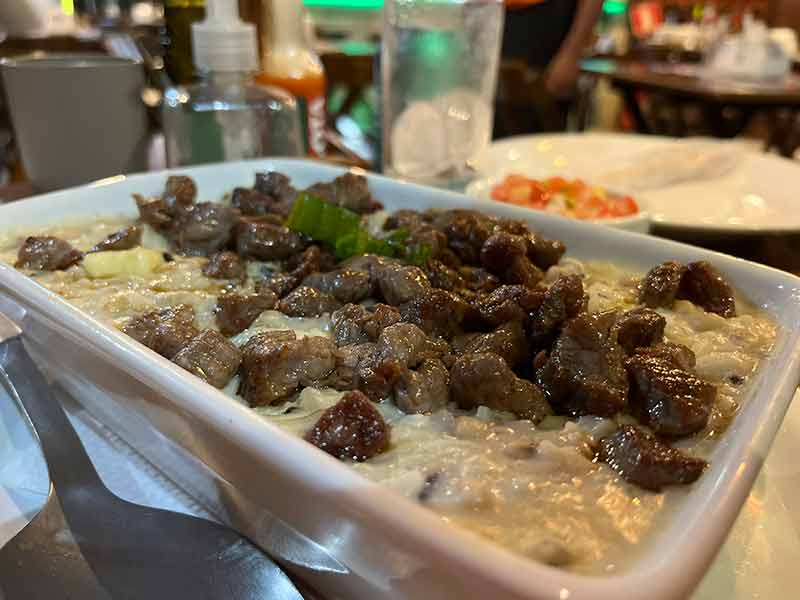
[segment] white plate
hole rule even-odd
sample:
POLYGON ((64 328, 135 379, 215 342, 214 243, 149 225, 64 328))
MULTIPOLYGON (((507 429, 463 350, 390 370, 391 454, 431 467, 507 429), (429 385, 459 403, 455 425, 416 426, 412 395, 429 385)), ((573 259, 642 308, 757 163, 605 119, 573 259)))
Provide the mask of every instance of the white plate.
MULTIPOLYGON (((591 220, 586 221, 623 230, 641 233, 648 233, 650 228, 650 217, 648 212, 639 201, 640 207, 640 211, 635 215, 624 217, 610 218, 591 220)), ((464 191, 466 195, 492 202, 491 195, 492 188, 503 180, 503 177, 491 176, 476 179, 469 183, 464 191)), ((612 194, 625 195, 621 190, 609 190, 612 194)))
MULTIPOLYGON (((733 171, 723 176, 702 181, 687 182, 634 194, 650 213, 654 224, 667 228, 728 234, 800 232, 800 199, 795 191, 800 182, 800 165, 790 160, 758 152, 741 145, 741 162, 733 171)), ((493 143, 472 162, 481 177, 501 177, 512 171, 538 178, 559 175, 584 178, 589 181, 642 153, 670 147, 687 141, 664 137, 627 134, 588 133, 584 134, 547 134, 517 137, 493 143)), ((703 140, 705 142, 738 147, 740 142, 703 140)))
MULTIPOLYGON (((532 600, 559 598, 604 600, 684 598, 701 579, 751 490, 800 378, 800 279, 779 271, 673 242, 554 217, 516 207, 478 201, 465 196, 370 176, 371 189, 389 208, 473 207, 505 217, 524 219, 543 234, 563 240, 574 257, 616 261, 640 271, 664 260, 712 260, 732 284, 782 326, 774 351, 761 366, 747 402, 711 456, 711 466, 662 529, 653 536, 629 571, 611 576, 581 576, 538 564, 488 543, 465 531, 447 526, 432 513, 366 480, 325 453, 273 426, 253 412, 115 330, 92 319, 11 267, 0 265, 0 292, 28 309, 26 329, 33 354, 57 368, 51 372, 95 415, 207 506, 219 506, 224 517, 329 594, 350 598, 438 598, 497 597, 532 600), (317 567, 314 572, 303 571, 298 562, 317 567)), ((0 207, 0 224, 42 226, 70 218, 136 213, 129 196, 135 191, 150 196, 163 190, 165 172, 118 178, 96 185, 67 190, 0 207)), ((339 175, 343 170, 310 162, 276 159, 200 167, 182 170, 196 179, 202 200, 216 198, 233 187, 252 184, 254 170, 286 171, 300 187, 339 175)))

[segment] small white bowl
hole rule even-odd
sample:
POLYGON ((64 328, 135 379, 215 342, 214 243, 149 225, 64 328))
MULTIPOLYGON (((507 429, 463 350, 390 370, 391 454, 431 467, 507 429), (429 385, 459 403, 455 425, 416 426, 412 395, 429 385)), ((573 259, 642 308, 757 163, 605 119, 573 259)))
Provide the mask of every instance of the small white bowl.
MULTIPOLYGON (((639 212, 631 216, 599 219, 589 219, 581 221, 599 224, 618 229, 639 233, 649 233, 651 221, 649 213, 643 209, 641 201, 638 197, 636 201, 640 208, 639 212)), ((497 176, 488 176, 473 180, 465 189, 466 195, 493 203, 498 202, 491 199, 491 191, 493 187, 502 181, 503 177, 497 176)), ((611 194, 624 196, 628 194, 618 189, 607 189, 611 194)), ((527 209, 537 212, 546 212, 531 208, 527 209)))

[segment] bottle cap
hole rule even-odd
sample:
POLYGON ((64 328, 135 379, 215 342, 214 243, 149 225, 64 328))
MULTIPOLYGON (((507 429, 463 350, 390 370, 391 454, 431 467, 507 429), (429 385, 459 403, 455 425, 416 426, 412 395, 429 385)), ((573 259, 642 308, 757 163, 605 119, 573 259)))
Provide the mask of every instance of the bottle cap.
POLYGON ((238 15, 238 4, 233 0, 206 0, 205 6, 206 14, 205 20, 192 24, 192 35, 194 62, 199 71, 256 71, 258 67, 256 32, 255 27, 251 24, 241 21, 238 15))

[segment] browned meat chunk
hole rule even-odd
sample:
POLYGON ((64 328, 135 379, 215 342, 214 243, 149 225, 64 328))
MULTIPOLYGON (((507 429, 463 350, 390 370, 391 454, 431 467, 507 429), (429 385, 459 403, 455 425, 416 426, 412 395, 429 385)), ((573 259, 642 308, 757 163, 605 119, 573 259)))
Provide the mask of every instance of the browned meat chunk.
POLYGON ((618 341, 627 355, 632 355, 637 348, 655 345, 663 341, 664 330, 666 325, 666 319, 655 311, 645 308, 638 308, 625 313, 618 321, 616 325, 618 341))
POLYGON ((697 480, 707 466, 706 460, 688 456, 673 448, 660 442, 654 437, 633 426, 625 425, 613 434, 601 440, 600 445, 599 459, 607 464, 625 480, 647 490, 658 492, 665 486, 691 483, 697 480))
POLYGON ((238 187, 233 190, 231 197, 231 206, 239 210, 242 215, 249 216, 258 217, 266 215, 272 212, 275 202, 271 197, 261 193, 255 189, 238 187))
POLYGON ((387 266, 400 264, 397 259, 390 258, 369 254, 355 256, 344 261, 340 264, 340 268, 365 271, 369 273, 371 278, 376 281, 379 272, 387 266))
POLYGON ((541 390, 531 382, 517 377, 501 357, 493 353, 466 354, 457 359, 450 371, 451 385, 451 397, 461 408, 472 409, 482 405, 498 410, 509 411, 524 419, 529 419, 536 423, 553 413, 541 390))
POLYGON ((544 273, 537 267, 525 256, 520 256, 515 258, 511 263, 499 276, 502 282, 506 284, 519 284, 534 288, 544 279, 544 273))
POLYGON ((694 368, 696 363, 696 358, 694 352, 689 348, 683 345, 665 342, 649 347, 641 347, 636 350, 636 355, 647 357, 655 357, 665 360, 671 364, 676 368, 691 372, 694 368))
POLYGON ((202 270, 203 274, 210 278, 223 279, 230 279, 241 280, 246 278, 246 265, 236 253, 229 251, 222 251, 213 254, 204 266, 202 270))
POLYGON ((387 303, 394 306, 400 305, 422 295, 431 288, 430 283, 422 270, 415 266, 407 266, 395 264, 389 264, 377 270, 376 279, 380 293, 387 303))
POLYGON ((530 233, 525 236, 527 247, 527 256, 539 269, 546 270, 558 263, 565 252, 566 248, 562 242, 558 240, 551 240, 535 233, 530 233))
POLYGON ((299 285, 303 279, 313 273, 320 271, 325 271, 332 267, 335 261, 327 252, 323 252, 317 245, 311 245, 301 253, 295 254, 287 259, 286 264, 287 272, 280 272, 265 266, 262 269, 263 278, 255 284, 257 289, 269 289, 282 298, 299 285))
POLYGON ((409 323, 398 323, 389 326, 381 331, 377 341, 376 349, 379 360, 394 360, 405 367, 415 367, 426 359, 435 358, 440 358, 450 353, 450 346, 443 340, 430 338, 418 327, 409 323))
POLYGON ((122 329, 123 332, 166 358, 171 359, 182 349, 199 333, 194 324, 194 309, 188 305, 179 305, 150 312, 129 320, 122 329))
POLYGON ((175 215, 191 208, 195 201, 197 194, 197 188, 195 183, 191 177, 179 175, 168 176, 164 189, 163 198, 169 206, 173 208, 175 215))
POLYGON ((140 245, 142 233, 141 229, 135 226, 131 226, 113 233, 92 247, 89 252, 98 252, 114 250, 125 250, 133 248, 140 245))
POLYGON ((699 306, 708 312, 715 313, 723 317, 728 318, 736 316, 735 302, 732 289, 717 270, 707 261, 688 263, 680 285, 677 297, 686 299, 699 306))
POLYGON ((341 303, 336 300, 333 296, 320 292, 313 288, 305 286, 299 286, 278 302, 278 310, 288 316, 293 317, 318 317, 326 313, 332 313, 341 307, 341 303))
POLYGON ((373 212, 382 206, 372 196, 365 177, 348 172, 330 182, 314 184, 306 190, 311 195, 322 199, 337 206, 348 209, 357 213, 364 214, 373 212))
POLYGON ((296 233, 283 226, 266 221, 257 221, 252 220, 240 222, 236 230, 237 252, 243 257, 265 261, 285 259, 301 251, 304 246, 303 239, 296 233))
POLYGON ((433 218, 433 225, 444 232, 448 239, 450 247, 463 262, 469 265, 480 265, 480 254, 483 243, 493 234, 495 223, 487 216, 477 211, 465 210, 452 210, 440 213, 433 218))
POLYGON ((292 187, 290 178, 282 173, 272 171, 264 173, 256 173, 254 188, 257 192, 270 197, 277 201, 290 205, 295 199, 297 192, 294 187, 292 187))
POLYGON ((160 198, 150 199, 144 197, 138 194, 133 194, 134 199, 142 222, 150 226, 155 230, 163 234, 169 230, 173 222, 173 216, 166 201, 160 198))
POLYGON ((393 230, 401 228, 411 231, 426 223, 426 221, 423 214, 417 211, 409 209, 401 209, 391 213, 387 218, 383 226, 384 230, 393 230))
POLYGON ((365 271, 350 269, 338 269, 324 273, 312 273, 303 279, 302 285, 313 288, 323 293, 331 295, 338 301, 344 303, 351 303, 358 302, 368 297, 372 292, 373 287, 369 273, 365 271))
POLYGON ((369 342, 342 346, 335 351, 335 369, 326 383, 337 390, 350 390, 359 388, 359 365, 374 364, 377 353, 375 343, 369 342))
POLYGON ((331 315, 333 338, 337 346, 343 346, 376 341, 383 330, 391 325, 400 322, 401 316, 397 309, 384 304, 377 304, 371 312, 360 305, 354 304, 347 304, 331 315))
POLYGON ((471 291, 486 293, 490 293, 500 285, 499 279, 494 275, 482 268, 465 266, 459 268, 457 272, 463 280, 463 287, 471 291))
POLYGON ((216 322, 221 332, 226 336, 233 336, 247 329, 258 317, 263 311, 274 309, 278 301, 276 295, 267 288, 256 294, 249 294, 227 293, 218 297, 215 315, 216 322))
POLYGON ((650 308, 669 307, 673 305, 678 293, 682 279, 686 271, 686 265, 673 261, 668 261, 652 268, 641 282, 639 300, 643 304, 650 308))
POLYGON ((328 338, 312 336, 298 339, 292 331, 258 333, 249 340, 242 349, 243 358, 240 370, 241 379, 238 392, 252 406, 271 405, 287 399, 301 388, 318 385, 330 376, 335 366, 334 346, 328 338))
POLYGON ((307 248, 301 253, 296 254, 290 257, 286 261, 286 269, 301 279, 310 274, 316 272, 326 272, 334 269, 337 261, 334 254, 329 250, 320 248, 319 246, 313 245, 307 248))
POLYGON ((716 390, 713 385, 676 366, 669 359, 651 355, 636 354, 627 361, 626 366, 630 379, 630 401, 631 411, 642 423, 648 425, 657 435, 672 436, 682 436, 697 432, 706 427, 716 395, 716 390))
MULTIPOLYGON (((442 358, 449 361, 450 347, 444 340, 428 338, 422 330, 412 324, 398 323, 384 328, 375 344, 362 344, 357 351, 359 362, 353 374, 351 385, 361 390, 375 401, 391 398, 401 398, 401 403, 410 408, 412 404, 409 394, 414 395, 413 406, 425 407, 439 406, 441 386, 440 371, 433 365, 429 365, 419 376, 408 373, 409 369, 416 369, 428 360, 435 360, 440 363, 442 358), (430 397, 425 399, 423 390, 416 391, 415 385, 427 380, 439 387, 430 390, 430 397)), ((353 360, 354 354, 342 356, 342 360, 353 360)), ((340 375, 348 370, 340 370, 340 375)))
POLYGON ((491 352, 500 356, 513 368, 526 364, 530 357, 525 333, 520 321, 510 321, 500 326, 492 332, 483 334, 468 334, 454 338, 453 347, 457 354, 465 354, 491 352))
POLYGON ((587 300, 585 296, 581 279, 576 274, 559 277, 546 292, 540 305, 531 318, 530 329, 531 347, 536 350, 549 348, 565 321, 576 316, 585 310, 587 300))
POLYGON ((443 289, 447 291, 456 292, 466 287, 466 281, 457 270, 449 267, 439 260, 431 259, 426 263, 425 274, 432 287, 443 289))
POLYGON ((423 246, 427 248, 429 252, 428 256, 431 258, 438 258, 448 247, 448 240, 444 233, 428 224, 421 224, 410 230, 410 233, 405 242, 405 245, 410 247, 417 246, 423 246))
POLYGON ((430 335, 449 339, 461 331, 461 325, 467 316, 472 314, 473 310, 465 301, 456 294, 439 289, 431 288, 399 307, 404 321, 415 324, 430 335))
POLYGON ((388 449, 390 440, 390 429, 375 406, 360 391, 346 393, 337 404, 325 411, 311 430, 306 434, 305 439, 314 445, 337 458, 344 460, 364 461, 388 449))
POLYGON ((81 261, 83 257, 83 253, 73 247, 67 242, 59 238, 51 236, 29 236, 24 241, 18 252, 15 268, 19 268, 50 271, 67 269, 81 261))
POLYGON ((225 248, 230 242, 239 218, 238 211, 220 204, 209 202, 205 202, 196 205, 175 221, 170 230, 169 235, 172 246, 182 254, 208 256, 225 248))
POLYGON ((480 259, 483 266, 490 271, 494 273, 501 273, 510 267, 517 259, 526 257, 527 252, 527 248, 525 240, 522 236, 500 231, 491 235, 484 243, 480 251, 480 259))
POLYGON ((627 405, 628 380, 624 364, 624 354, 612 329, 616 315, 612 312, 596 314, 585 314, 566 322, 548 360, 537 373, 539 383, 545 391, 548 399, 558 413, 573 415, 589 414, 610 417, 625 409, 627 405))
POLYGON ((213 330, 206 330, 191 339, 173 358, 173 362, 202 379, 214 387, 221 388, 225 387, 235 374, 241 361, 241 352, 232 342, 219 333, 213 330))
POLYGON ((280 298, 284 297, 300 284, 295 277, 288 273, 279 272, 271 268, 265 266, 261 270, 263 278, 255 283, 256 291, 270 290, 280 298))
POLYGON ((401 410, 408 414, 432 412, 445 406, 449 400, 449 374, 443 362, 438 359, 426 359, 414 370, 408 369, 402 370, 394 388, 394 404, 401 410))
POLYGON ((538 309, 542 303, 545 296, 545 288, 531 288, 521 285, 502 285, 487 295, 479 299, 475 304, 481 323, 491 327, 495 327, 509 321, 514 320, 526 321, 529 313, 538 309))

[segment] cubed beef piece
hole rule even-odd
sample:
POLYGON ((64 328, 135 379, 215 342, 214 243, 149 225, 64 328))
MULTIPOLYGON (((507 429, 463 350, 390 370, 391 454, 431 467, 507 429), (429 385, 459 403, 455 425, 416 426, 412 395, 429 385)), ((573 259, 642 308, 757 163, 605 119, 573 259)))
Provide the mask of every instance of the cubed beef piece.
POLYGON ((304 248, 305 244, 300 235, 284 226, 261 220, 243 220, 236 229, 236 236, 237 252, 243 257, 262 261, 283 260, 299 252, 304 248))
POLYGON ((530 335, 531 347, 535 350, 548 349, 558 334, 564 322, 576 316, 585 310, 587 301, 584 291, 581 278, 576 275, 567 275, 558 278, 546 291, 540 305, 532 315, 530 323, 530 335))
POLYGON ((128 250, 140 245, 142 233, 141 227, 131 226, 122 229, 111 234, 91 248, 89 252, 97 252, 117 250, 128 250))
POLYGON ((632 413, 644 424, 649 426, 656 434, 664 436, 684 436, 702 430, 707 424, 716 395, 716 388, 711 384, 682 369, 676 367, 669 359, 650 355, 635 354, 625 362, 630 379, 630 396, 629 401, 632 413))
POLYGON ((52 271, 66 269, 80 262, 83 257, 83 253, 73 247, 67 242, 59 238, 51 236, 29 236, 24 241, 18 252, 15 268, 52 271))
POLYGON ((343 460, 364 461, 388 449, 390 441, 390 429, 377 409, 361 392, 353 391, 344 395, 338 403, 325 411, 310 431, 306 434, 305 439, 319 448, 335 457, 343 460))
POLYGON ((403 320, 418 326, 429 335, 450 339, 461 331, 461 326, 465 319, 473 313, 474 309, 456 294, 439 289, 431 288, 399 307, 403 320))
POLYGON ((453 338, 453 348, 457 354, 464 354, 488 352, 492 352, 502 357, 510 367, 515 368, 527 363, 530 359, 527 339, 521 321, 509 321, 491 332, 483 334, 473 333, 453 338))
POLYGON ((631 355, 637 348, 655 345, 663 341, 664 332, 666 325, 666 319, 653 310, 645 308, 639 308, 627 312, 621 316, 616 325, 618 341, 627 355, 631 355))
POLYGON ((290 317, 318 317, 327 313, 332 313, 343 305, 331 295, 323 293, 313 288, 305 286, 299 286, 278 302, 278 310, 290 317))
POLYGON ((624 354, 611 329, 617 314, 611 313, 585 314, 566 322, 548 360, 537 372, 538 381, 552 406, 561 414, 576 415, 590 414, 599 416, 610 417, 627 408, 628 380, 624 364, 624 354))
POLYGON ((202 379, 211 385, 220 389, 226 386, 235 374, 240 364, 242 356, 240 351, 233 343, 218 332, 211 330, 206 330, 194 337, 172 358, 173 362, 202 379))
POLYGON ((699 306, 708 312, 714 313, 726 318, 737 316, 735 302, 732 288, 716 269, 706 261, 691 262, 686 266, 686 271, 682 278, 678 292, 678 297, 686 299, 699 306))
POLYGON ((659 441, 654 437, 633 426, 625 425, 613 434, 602 439, 600 443, 599 459, 607 464, 625 480, 647 490, 658 492, 665 486, 692 483, 700 477, 707 465, 706 461, 685 454, 659 441))
POLYGON ((501 357, 493 353, 466 354, 458 358, 453 365, 450 372, 451 397, 461 408, 470 409, 485 406, 497 410, 509 411, 524 419, 529 419, 535 423, 552 414, 552 410, 540 389, 530 381, 517 377, 501 357))
POLYGON ((383 330, 390 325, 400 322, 401 316, 397 309, 384 304, 378 304, 370 311, 360 305, 354 304, 347 304, 331 315, 333 338, 337 346, 343 346, 376 341, 383 330))
POLYGON ((424 359, 416 369, 403 369, 394 387, 393 401, 395 405, 405 413, 429 413, 444 407, 449 400, 449 373, 442 360, 435 359, 424 359))
POLYGON ((210 278, 221 279, 242 280, 246 278, 246 267, 245 263, 236 253, 229 251, 222 251, 212 254, 208 261, 204 266, 202 270, 203 274, 210 278))
POLYGON ((172 246, 176 251, 189 255, 208 256, 223 249, 231 242, 234 230, 239 220, 239 212, 227 206, 211 202, 205 202, 195 205, 188 211, 175 220, 168 234, 172 246))
POLYGON ((233 336, 247 329, 258 317, 264 311, 274 309, 278 301, 277 296, 267 288, 255 294, 226 293, 218 297, 215 313, 215 320, 221 332, 226 336, 233 336))
POLYGON ((329 378, 335 367, 335 348, 329 339, 316 336, 311 336, 297 339, 293 331, 278 331, 258 334, 249 339, 242 349, 242 363, 240 369, 241 378, 238 393, 252 406, 270 405, 287 400, 294 394, 304 387, 321 385, 329 378))
POLYGON ((177 305, 179 306, 155 310, 129 320, 122 328, 123 332, 166 358, 171 359, 199 333, 194 324, 195 310, 189 305, 177 305))
POLYGON ((653 267, 645 276, 640 285, 639 302, 650 308, 671 308, 677 296, 683 276, 686 272, 686 266, 676 261, 669 261, 653 267))
POLYGON ((313 288, 323 293, 331 295, 341 303, 352 303, 361 301, 371 295, 373 287, 369 273, 365 271, 352 269, 337 269, 324 273, 313 273, 305 277, 302 281, 302 285, 313 288))

